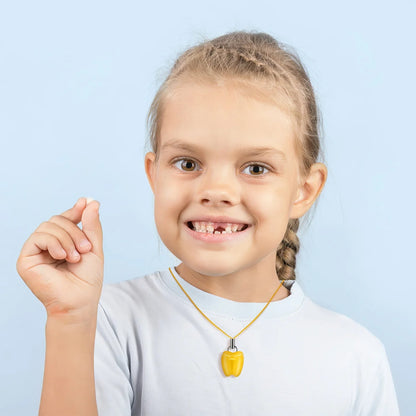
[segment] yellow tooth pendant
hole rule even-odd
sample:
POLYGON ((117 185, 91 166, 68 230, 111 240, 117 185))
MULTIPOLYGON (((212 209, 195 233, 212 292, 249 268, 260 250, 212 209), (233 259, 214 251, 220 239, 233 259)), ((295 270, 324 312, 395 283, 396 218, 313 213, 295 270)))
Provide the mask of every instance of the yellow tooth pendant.
POLYGON ((242 371, 244 360, 244 356, 242 351, 238 351, 237 347, 235 345, 235 338, 230 338, 230 346, 226 349, 228 350, 223 352, 221 361, 223 370, 225 376, 229 376, 234 375, 232 376, 238 377, 242 371), (235 349, 235 351, 229 351, 231 350, 235 349))

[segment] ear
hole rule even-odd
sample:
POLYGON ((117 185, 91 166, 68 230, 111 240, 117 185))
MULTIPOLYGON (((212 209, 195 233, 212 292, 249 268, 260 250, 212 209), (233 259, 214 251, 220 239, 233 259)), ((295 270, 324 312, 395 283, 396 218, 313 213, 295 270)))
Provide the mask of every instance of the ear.
POLYGON ((325 165, 321 163, 316 163, 311 166, 309 174, 302 182, 299 186, 296 197, 291 209, 290 218, 292 219, 301 217, 309 210, 321 192, 326 181, 328 173, 325 165))
POLYGON ((145 170, 148 180, 148 181, 153 192, 154 194, 155 174, 156 168, 156 164, 155 160, 157 155, 153 152, 147 152, 145 156, 145 162, 144 160, 145 166, 145 170))

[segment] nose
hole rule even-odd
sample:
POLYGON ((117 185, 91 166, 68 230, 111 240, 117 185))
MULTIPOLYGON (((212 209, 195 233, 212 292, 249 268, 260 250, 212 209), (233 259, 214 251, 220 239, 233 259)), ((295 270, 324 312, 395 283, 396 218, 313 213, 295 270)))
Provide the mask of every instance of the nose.
POLYGON ((206 171, 200 178, 200 182, 196 194, 197 198, 200 203, 208 206, 229 205, 234 205, 240 202, 241 195, 240 197, 241 192, 240 185, 236 177, 236 173, 229 171, 225 169, 217 169, 210 172, 206 171))

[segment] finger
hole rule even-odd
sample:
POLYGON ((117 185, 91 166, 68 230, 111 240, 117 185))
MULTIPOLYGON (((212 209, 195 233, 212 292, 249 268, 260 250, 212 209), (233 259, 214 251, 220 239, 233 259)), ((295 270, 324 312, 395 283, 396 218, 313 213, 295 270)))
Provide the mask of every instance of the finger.
POLYGON ((53 260, 62 260, 66 258, 67 254, 57 238, 51 234, 39 232, 34 232, 24 244, 20 255, 16 263, 16 269, 25 282, 28 283, 24 278, 24 272, 33 265, 29 260, 31 255, 36 255, 43 252, 44 253, 47 251, 53 260))
MULTIPOLYGON (((35 231, 25 243, 22 249, 20 257, 27 258, 33 255, 39 254, 45 251, 48 251, 50 256, 54 259, 69 259, 67 251, 64 248, 62 243, 58 237, 54 235, 47 232, 35 231)), ((75 260, 71 257, 70 262, 75 260)))
POLYGON ((85 234, 92 245, 92 249, 89 250, 101 258, 103 258, 103 235, 102 226, 99 217, 99 213, 100 203, 95 200, 90 200, 82 214, 82 230, 85 234))
POLYGON ((34 242, 37 243, 38 233, 44 233, 49 234, 55 237, 59 242, 61 246, 66 252, 66 260, 72 262, 76 262, 80 260, 80 254, 77 250, 74 241, 69 233, 63 228, 59 225, 50 221, 48 221, 41 224, 38 228, 33 234, 34 242))
POLYGON ((72 239, 76 249, 81 253, 85 253, 89 251, 92 247, 92 245, 83 231, 75 224, 70 220, 61 215, 56 215, 51 217, 49 221, 56 224, 63 229, 69 234, 72 239))
POLYGON ((59 214, 73 222, 74 224, 78 224, 81 222, 82 214, 87 204, 87 198, 83 197, 82 197, 77 200, 77 201, 71 208, 59 214))
POLYGON ((92 198, 80 197, 73 207, 63 212, 61 216, 65 217, 77 225, 82 221, 83 223, 82 230, 91 244, 93 249, 89 248, 87 249, 103 258, 102 237, 102 229, 98 214, 100 203, 92 198), (83 230, 86 228, 91 237, 83 230), (84 215, 86 215, 87 221, 83 220, 84 215))

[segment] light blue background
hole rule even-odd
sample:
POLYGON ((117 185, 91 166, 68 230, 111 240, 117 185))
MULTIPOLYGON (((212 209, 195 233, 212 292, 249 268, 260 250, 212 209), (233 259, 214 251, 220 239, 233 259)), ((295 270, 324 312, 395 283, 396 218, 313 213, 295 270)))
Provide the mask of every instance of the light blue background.
POLYGON ((416 350, 414 249, 415 223, 415 53, 414 3, 409 1, 389 2, 352 0, 348 2, 319 1, 188 1, 142 3, 122 0, 117 2, 99 1, 23 1, 3 2, 0 11, 0 76, 1 200, 0 303, 1 343, 0 415, 37 415, 43 379, 46 315, 43 307, 16 272, 15 264, 23 243, 41 222, 71 207, 81 195, 99 199, 104 233, 105 284, 132 278, 179 263, 158 240, 153 218, 152 194, 144 173, 145 115, 158 86, 179 53, 202 39, 241 29, 264 31, 296 48, 312 79, 324 120, 324 147, 329 176, 310 227, 300 232, 301 244, 296 274, 307 295, 320 304, 355 319, 382 340, 388 353, 402 415, 416 415, 414 354, 416 350))

